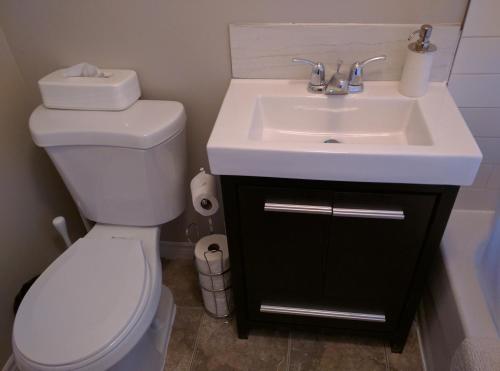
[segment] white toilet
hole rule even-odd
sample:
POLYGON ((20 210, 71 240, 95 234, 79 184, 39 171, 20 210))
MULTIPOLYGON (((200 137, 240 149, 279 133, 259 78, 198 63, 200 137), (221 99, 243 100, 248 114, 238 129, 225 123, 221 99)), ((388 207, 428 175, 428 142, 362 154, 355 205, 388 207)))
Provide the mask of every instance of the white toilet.
POLYGON ((33 141, 47 151, 84 216, 97 223, 85 236, 74 243, 43 272, 22 301, 15 319, 12 341, 16 366, 22 370, 36 371, 49 370, 162 370, 176 307, 170 292, 163 284, 159 253, 159 226, 179 216, 185 208, 186 176, 185 110, 182 104, 176 102, 139 100, 123 111, 92 111, 49 109, 39 106, 31 116, 30 125, 33 141))

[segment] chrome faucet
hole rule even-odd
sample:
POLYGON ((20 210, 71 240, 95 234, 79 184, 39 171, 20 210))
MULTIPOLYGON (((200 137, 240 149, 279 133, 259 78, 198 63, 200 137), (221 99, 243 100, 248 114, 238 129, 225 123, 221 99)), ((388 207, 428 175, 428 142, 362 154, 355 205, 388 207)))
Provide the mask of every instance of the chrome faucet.
POLYGON ((349 77, 349 92, 352 93, 362 92, 364 87, 363 86, 363 75, 364 67, 368 64, 372 62, 379 61, 384 61, 388 58, 384 55, 379 56, 367 59, 361 62, 356 62, 352 64, 349 77))
POLYGON ((301 58, 293 58, 291 62, 305 64, 312 66, 311 76, 308 85, 308 91, 315 93, 319 92, 323 92, 324 88, 326 84, 325 77, 325 67, 323 63, 319 62, 314 62, 310 60, 301 58))
POLYGON ((350 72, 348 76, 341 72, 342 61, 338 61, 336 71, 327 83, 325 79, 325 68, 322 62, 314 62, 306 59, 298 58, 294 58, 291 60, 295 63, 307 64, 312 66, 311 78, 308 84, 308 91, 315 93, 323 93, 327 95, 344 95, 350 93, 357 93, 362 92, 364 88, 363 83, 363 72, 366 65, 372 62, 379 61, 383 61, 388 58, 384 55, 360 61, 354 62, 351 66, 350 72))
POLYGON ((347 76, 343 73, 340 70, 344 61, 340 60, 337 63, 337 69, 335 73, 334 73, 329 81, 326 86, 324 92, 327 95, 343 95, 348 94, 349 90, 349 81, 347 76))

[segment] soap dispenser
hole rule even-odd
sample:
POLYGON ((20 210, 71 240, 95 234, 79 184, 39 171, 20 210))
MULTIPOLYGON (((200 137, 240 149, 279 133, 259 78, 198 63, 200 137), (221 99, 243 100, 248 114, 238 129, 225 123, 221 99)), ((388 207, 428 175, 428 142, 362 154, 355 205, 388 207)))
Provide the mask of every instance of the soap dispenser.
POLYGON ((408 44, 407 56, 399 86, 400 93, 409 97, 419 97, 426 94, 428 85, 434 52, 437 50, 436 46, 430 43, 430 38, 432 31, 432 26, 427 24, 423 24, 420 29, 411 33, 408 39, 409 42, 417 33, 419 36, 418 41, 408 44))

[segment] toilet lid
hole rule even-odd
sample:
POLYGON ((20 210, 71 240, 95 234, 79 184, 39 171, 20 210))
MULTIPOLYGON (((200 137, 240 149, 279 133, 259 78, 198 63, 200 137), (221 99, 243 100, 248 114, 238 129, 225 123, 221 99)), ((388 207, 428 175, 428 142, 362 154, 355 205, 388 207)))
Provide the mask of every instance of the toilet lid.
POLYGON ((23 300, 15 319, 13 335, 14 344, 22 355, 33 362, 44 365, 67 365, 84 360, 117 345, 121 340, 121 335, 128 332, 142 312, 150 290, 149 269, 139 240, 125 239, 99 239, 86 238, 80 239, 61 255, 36 281, 23 300))

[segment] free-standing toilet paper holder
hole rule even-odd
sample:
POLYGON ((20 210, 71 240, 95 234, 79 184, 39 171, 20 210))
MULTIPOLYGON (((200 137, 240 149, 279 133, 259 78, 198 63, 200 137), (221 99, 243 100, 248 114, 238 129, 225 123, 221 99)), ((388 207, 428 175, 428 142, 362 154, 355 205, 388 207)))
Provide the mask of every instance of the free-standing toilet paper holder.
MULTIPOLYGON (((229 276, 230 268, 225 269, 225 260, 224 252, 217 243, 211 243, 203 253, 206 264, 208 268, 208 273, 204 272, 198 268, 200 286, 203 294, 205 311, 211 316, 217 318, 226 318, 230 316, 232 311, 232 306, 231 285, 226 286, 226 279, 229 276), (220 256, 220 272, 215 272, 208 258, 210 254, 219 254, 220 256), (213 311, 209 303, 213 299, 213 311), (208 281, 210 287, 205 287, 208 281), (221 303, 222 295, 224 300, 221 303), (220 281, 220 285, 215 284, 220 281)), ((199 173, 191 180, 190 184, 193 206, 198 213, 203 216, 208 217, 209 234, 214 236, 214 227, 211 217, 219 210, 219 202, 217 198, 217 187, 216 178, 207 172, 201 167, 199 173)), ((188 241, 192 242, 191 235, 194 230, 197 236, 196 240, 200 241, 199 229, 197 223, 191 223, 186 229, 186 234, 188 241)), ((217 261, 212 255, 210 261, 217 261)))
POLYGON ((230 295, 231 285, 226 286, 225 282, 225 274, 230 273, 230 268, 224 270, 224 252, 220 249, 219 245, 214 243, 208 247, 208 251, 204 252, 204 256, 210 273, 204 273, 200 271, 198 273, 203 276, 210 278, 211 288, 204 287, 200 279, 200 284, 201 288, 211 293, 214 302, 214 306, 216 313, 214 314, 209 311, 205 308, 206 312, 211 316, 215 318, 226 318, 230 316, 232 312, 231 299, 230 295), (221 272, 217 273, 212 272, 212 267, 207 256, 209 254, 220 254, 220 262, 221 272), (226 304, 227 313, 220 313, 219 307, 217 304, 217 293, 221 293, 224 292, 224 297, 226 304), (214 283, 214 278, 220 277, 224 288, 216 289, 214 283))

